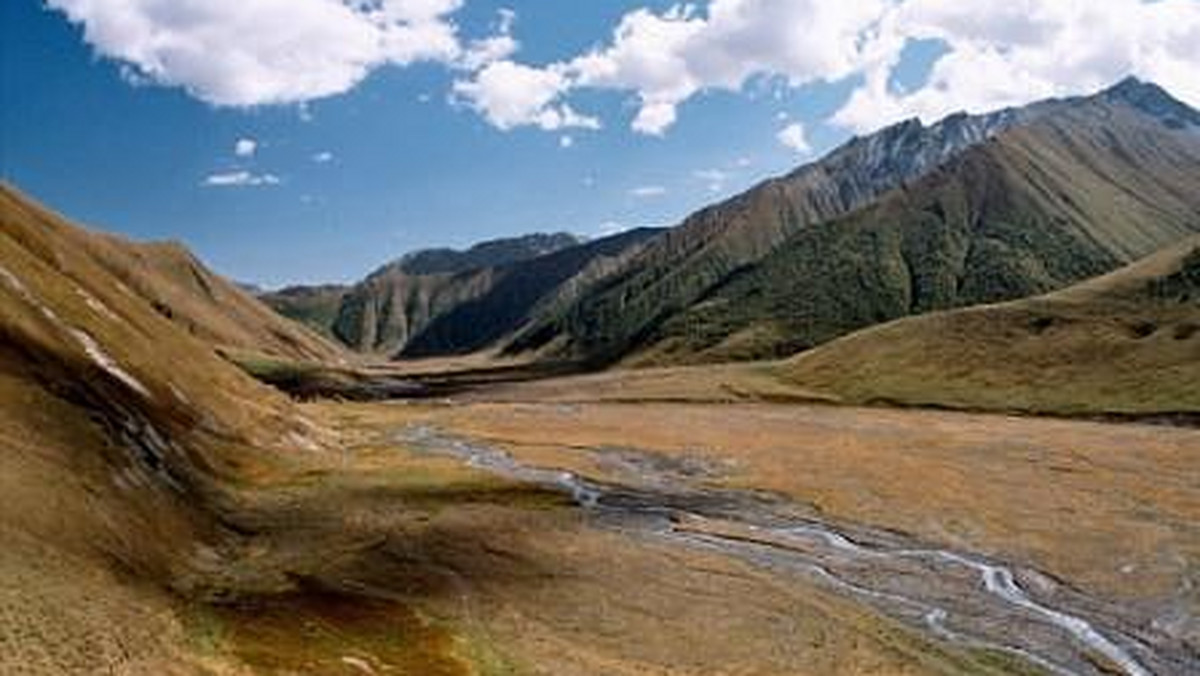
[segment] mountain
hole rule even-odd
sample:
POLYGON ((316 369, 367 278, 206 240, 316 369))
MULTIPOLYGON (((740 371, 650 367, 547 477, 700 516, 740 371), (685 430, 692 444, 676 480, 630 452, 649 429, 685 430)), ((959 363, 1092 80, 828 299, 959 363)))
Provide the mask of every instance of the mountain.
POLYGON ((1168 245, 1200 229, 1200 136, 1193 130, 1176 129, 1134 107, 1105 97, 1076 104, 970 148, 919 180, 892 191, 872 205, 793 236, 761 262, 730 277, 696 305, 662 323, 644 342, 652 360, 756 358, 792 354, 866 326, 913 314, 1038 295, 1110 271, 1168 245))
POLYGON ((332 360, 341 357, 342 348, 295 323, 280 317, 240 287, 211 272, 179 243, 135 243, 116 236, 90 232, 74 227, 6 185, 0 187, 0 207, 12 229, 8 234, 26 243, 38 242, 49 238, 53 243, 42 244, 59 256, 65 249, 78 250, 119 282, 123 291, 147 302, 156 312, 206 343, 225 349, 302 360, 332 360))
POLYGON ((1200 246, 1200 237, 1193 237, 1118 271, 1038 298, 906 318, 852 334, 787 361, 777 370, 785 380, 832 393, 850 402, 882 402, 962 408, 1012 410, 1051 413, 1200 415, 1200 246))
POLYGON ((328 338, 338 340, 332 331, 342 302, 351 287, 346 285, 331 284, 316 286, 293 286, 274 291, 263 291, 256 294, 259 300, 283 316, 298 322, 328 338))
POLYGON ((35 673, 92 673, 109 670, 126 673, 194 673, 181 667, 174 647, 185 642, 168 589, 196 591, 221 556, 225 506, 233 503, 229 479, 245 480, 278 457, 318 448, 324 437, 284 396, 260 385, 218 356, 208 338, 254 338, 258 334, 232 320, 212 318, 209 295, 184 303, 181 294, 192 285, 207 285, 216 298, 242 302, 198 268, 179 246, 132 246, 126 241, 75 228, 6 186, 0 189, 0 491, 4 495, 0 518, 0 572, 8 583, 0 587, 0 635, 6 636, 2 665, 35 673), (165 298, 176 304, 170 314, 158 305, 165 298))
POLYGON ((410 275, 428 275, 464 272, 481 268, 502 266, 546 255, 582 243, 580 237, 567 233, 537 233, 517 237, 492 240, 476 244, 463 251, 445 248, 428 249, 409 253, 392 265, 400 271, 410 275))
POLYGON ((955 115, 927 128, 914 119, 849 142, 821 160, 692 216, 569 306, 529 326, 507 347, 511 353, 556 344, 568 356, 606 363, 638 353, 640 362, 686 361, 773 356, 808 347, 858 328, 910 313, 1038 293, 1111 270, 1200 229, 1200 191, 1195 190, 1200 161, 1196 113, 1154 85, 1130 79, 1095 96, 1049 101, 981 116, 955 115))
POLYGON ((643 227, 502 267, 490 279, 491 285, 487 292, 460 304, 435 318, 405 346, 401 356, 414 357, 468 353, 490 346, 523 326, 547 307, 604 278, 621 258, 662 233, 656 229, 643 227))
POLYGON ((388 357, 457 354, 483 348, 519 329, 543 307, 576 293, 585 283, 600 277, 631 252, 659 233, 652 229, 640 229, 585 243, 569 235, 534 235, 483 243, 463 252, 435 250, 414 253, 377 270, 353 287, 296 287, 261 296, 266 303, 285 316, 298 320, 358 351, 388 357))

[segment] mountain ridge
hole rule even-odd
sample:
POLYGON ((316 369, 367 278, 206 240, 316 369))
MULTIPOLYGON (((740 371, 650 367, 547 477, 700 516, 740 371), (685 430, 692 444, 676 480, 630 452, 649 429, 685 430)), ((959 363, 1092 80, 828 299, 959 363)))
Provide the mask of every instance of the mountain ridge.
MULTIPOLYGON (((761 262, 787 240, 855 212, 933 172, 965 152, 992 143, 995 139, 1078 109, 1104 110, 1079 123, 1101 128, 1123 110, 1122 124, 1134 118, 1157 124, 1139 138, 1175 139, 1171 143, 1193 145, 1192 111, 1155 85, 1129 78, 1095 95, 1037 102, 1027 107, 974 116, 958 113, 928 127, 913 119, 893 125, 871 136, 853 139, 815 162, 692 215, 609 280, 583 296, 577 303, 516 336, 507 349, 512 353, 541 349, 554 342, 563 354, 603 364, 619 360, 653 343, 685 332, 688 311, 732 278, 761 262), (663 328, 674 319, 674 328, 663 328)), ((1112 267, 1149 252, 1138 244, 1107 263, 1112 267)), ((1159 167, 1169 172, 1196 171, 1194 153, 1179 167, 1159 167)), ((1083 140, 1099 148, 1115 140, 1091 136, 1083 140)), ((1131 172, 1122 178, 1145 189, 1145 184, 1131 172)), ((1127 186, 1111 184, 1119 195, 1127 186)), ((1035 180, 1029 189, 1042 190, 1035 180)))

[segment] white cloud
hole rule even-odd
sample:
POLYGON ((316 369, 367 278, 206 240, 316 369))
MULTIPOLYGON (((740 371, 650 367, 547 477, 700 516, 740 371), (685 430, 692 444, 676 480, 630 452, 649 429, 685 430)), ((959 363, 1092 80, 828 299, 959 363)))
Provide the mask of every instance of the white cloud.
POLYGON ((1195 106, 1200 104, 1200 3, 1193 0, 1109 0, 1085 3, 1074 0, 979 0, 969 3, 946 0, 908 0, 888 12, 873 39, 875 59, 865 70, 865 82, 833 119, 835 123, 864 132, 905 117, 917 116, 930 121, 959 110, 979 112, 1053 96, 1080 94, 1100 89, 1131 73, 1156 82, 1195 106), (912 39, 935 39, 943 41, 948 51, 934 63, 928 82, 910 92, 895 92, 888 86, 905 42, 912 39))
POLYGON ((811 153, 811 147, 807 139, 805 128, 800 122, 793 122, 785 127, 778 133, 777 138, 781 144, 798 154, 803 155, 807 155, 811 153))
POLYGON ((470 71, 476 71, 491 63, 509 58, 519 50, 520 43, 511 35, 518 16, 512 9, 502 8, 498 12, 498 16, 495 35, 472 42, 460 60, 459 66, 470 71))
POLYGON ((566 149, 570 148, 574 146, 574 138, 570 135, 562 135, 559 140, 559 144, 560 148, 566 149))
POLYGON ((100 54, 118 61, 128 81, 182 87, 205 102, 227 106, 298 103, 346 92, 379 67, 425 61, 439 62, 456 73, 451 100, 470 107, 499 129, 532 126, 547 130, 600 127, 600 120, 573 107, 572 97, 583 88, 627 93, 638 107, 629 124, 637 133, 661 135, 677 123, 682 103, 711 90, 772 89, 860 77, 864 82, 831 121, 861 132, 912 114, 931 119, 959 109, 980 110, 1098 89, 1130 73, 1157 82, 1194 105, 1200 105, 1200 3, 1196 0, 852 0, 683 0, 664 10, 639 9, 626 13, 595 48, 554 63, 518 63, 515 12, 500 9, 489 36, 465 39, 452 18, 466 0, 45 0, 83 28, 85 40, 100 54), (941 40, 948 51, 934 62, 929 80, 901 93, 891 84, 906 43, 922 39, 941 40))
POLYGON ((647 186, 641 186, 630 190, 629 194, 634 197, 641 198, 650 198, 664 196, 667 192, 666 187, 655 185, 649 185, 647 186))
POLYGON ((83 27, 85 40, 101 55, 120 61, 128 73, 140 80, 182 87, 199 99, 219 106, 244 106, 301 102, 342 93, 359 83, 371 70, 387 64, 405 65, 418 61, 452 62, 463 54, 456 27, 447 17, 461 7, 463 0, 171 0, 47 0, 47 4, 83 27))
POLYGON ((678 120, 680 104, 704 92, 718 89, 740 91, 766 77, 793 87, 860 76, 865 82, 831 121, 864 132, 904 117, 918 115, 930 120, 960 109, 976 111, 1024 103, 1047 96, 1088 93, 1132 73, 1159 83, 1189 102, 1200 106, 1200 3, 1195 0, 1107 0, 1098 3, 1073 0, 862 0, 853 3, 825 0, 710 0, 706 3, 679 3, 662 12, 640 9, 625 14, 606 43, 574 58, 542 66, 521 65, 528 78, 544 77, 549 85, 528 98, 535 113, 566 106, 573 92, 586 88, 630 92, 639 106, 630 124, 640 134, 662 135, 678 120), (908 42, 921 39, 941 39, 950 51, 935 61, 929 81, 902 93, 892 87, 893 76, 908 42))
POLYGON ((522 126, 535 126, 545 130, 556 130, 575 127, 579 128, 596 129, 600 127, 599 119, 578 114, 567 104, 559 100, 569 87, 566 75, 558 68, 534 68, 506 60, 501 60, 487 65, 471 79, 457 81, 454 85, 454 92, 458 99, 482 115, 492 124, 503 131, 522 126))
POLYGON ((240 138, 235 143, 234 152, 237 157, 246 158, 253 157, 257 151, 258 143, 254 139, 246 138, 240 138))
POLYGON ((275 175, 270 173, 256 174, 242 170, 211 174, 205 178, 201 185, 208 187, 253 187, 278 185, 282 183, 281 179, 275 175))
POLYGON ((793 86, 820 80, 837 80, 856 71, 864 60, 862 35, 881 16, 888 0, 861 0, 857 2, 831 2, 823 0, 711 0, 703 14, 692 5, 677 5, 660 14, 642 8, 626 15, 615 30, 611 44, 575 59, 569 65, 579 86, 629 90, 636 94, 641 106, 631 126, 638 132, 661 135, 677 120, 679 104, 708 89, 739 90, 758 74, 783 76, 793 86))
POLYGON ((320 151, 312 155, 313 162, 320 164, 325 164, 333 161, 334 157, 333 153, 329 151, 320 151))

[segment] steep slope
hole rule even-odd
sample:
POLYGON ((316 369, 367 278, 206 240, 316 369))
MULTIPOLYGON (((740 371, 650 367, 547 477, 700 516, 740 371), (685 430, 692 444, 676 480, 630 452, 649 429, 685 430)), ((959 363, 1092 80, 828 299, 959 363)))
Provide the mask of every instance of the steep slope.
MULTIPOLYGON (((195 673, 177 654, 186 637, 165 589, 198 590, 220 557, 213 549, 226 538, 222 514, 231 480, 247 478, 280 454, 315 448, 321 437, 285 398, 259 385, 217 356, 210 345, 166 317, 112 270, 114 239, 76 229, 6 188, 0 208, 0 492, 4 495, 0 518, 0 673, 195 673)), ((137 281, 159 288, 173 285, 148 266, 138 272, 137 281)))
POLYGON ((1200 415, 1200 238, 1193 238, 1118 271, 1042 297, 903 319, 856 333, 785 362, 778 372, 789 381, 834 393, 851 402, 884 401, 908 404, 1057 413, 1200 415))
MULTIPOLYGON (((1103 130, 1112 114, 1146 132, 1150 122, 1155 133, 1140 133, 1138 139, 1177 146, 1174 156, 1186 155, 1185 163, 1193 161, 1194 135, 1188 132, 1195 113, 1155 87, 1131 79, 1094 97, 1047 101, 1024 108, 980 116, 956 115, 928 128, 913 120, 846 144, 823 159, 781 179, 772 180, 740 196, 692 216, 622 270, 563 311, 540 322, 512 343, 509 351, 522 351, 556 340, 569 355, 608 363, 646 345, 672 339, 687 345, 661 344, 659 352, 677 349, 689 353, 710 348, 732 334, 751 329, 743 319, 721 328, 706 315, 684 315, 694 304, 712 299, 719 287, 729 285, 791 237, 802 237, 856 210, 868 206, 892 190, 906 188, 970 150, 984 146, 990 140, 1087 107, 1086 131, 1077 138, 1058 141, 1055 149, 1068 148, 1067 157, 1051 156, 1047 165, 1028 167, 1038 191, 1043 173, 1058 170, 1071 172, 1079 168, 1070 160, 1108 162, 1128 147, 1104 155, 1098 149, 1075 149, 1075 142, 1113 146, 1103 130), (689 337, 692 331, 700 333, 699 340, 689 337)), ((1125 168, 1113 177, 1103 165, 1088 169, 1105 180, 1096 187, 1114 188, 1120 194, 1155 180, 1150 178, 1129 188, 1122 183, 1140 168, 1130 169, 1129 158, 1117 157, 1125 168)), ((711 357, 758 355, 760 342, 775 343, 789 338, 772 336, 769 330, 748 336, 749 349, 732 344, 711 357)), ((1147 251, 1147 244, 1169 241, 1158 233, 1117 245, 1124 257, 1111 260, 1102 271, 1147 251)), ((795 273, 779 262, 771 267, 783 280, 795 273)), ((1056 133, 1074 134, 1065 121, 1056 133)), ((1189 201, 1187 196, 1174 195, 1172 204, 1189 201)), ((1170 166, 1170 172, 1185 172, 1186 167, 1170 166)), ((1145 160, 1144 147, 1133 151, 1145 160)), ((988 176, 987 183, 995 186, 998 180, 988 176)), ((775 275, 759 275, 757 283, 775 275)))
POLYGON ((557 343, 571 356, 607 362, 629 351, 665 320, 686 309, 734 271, 762 259, 791 234, 863 206, 889 190, 932 169, 949 157, 1010 127, 1035 118, 1066 104, 1052 101, 1021 109, 1009 109, 982 116, 955 115, 927 128, 914 118, 887 128, 868 137, 855 138, 817 162, 801 167, 790 175, 768 181, 725 202, 701 210, 671 230, 595 288, 582 293, 577 301, 541 319, 508 346, 513 353, 557 343))
POLYGON ((576 288, 585 286, 603 277, 617 260, 660 234, 661 230, 644 228, 630 231, 535 258, 522 263, 508 265, 497 271, 490 289, 485 294, 463 303, 436 318, 406 345, 401 355, 411 357, 469 353, 490 346, 519 329, 537 315, 546 304, 558 302, 576 292, 576 288))
POLYGON ((0 186, 0 203, 10 217, 35 221, 64 247, 76 248, 87 255, 131 292, 143 298, 160 314, 203 341, 218 347, 295 359, 326 360, 338 358, 342 351, 338 346, 295 323, 279 316, 240 287, 211 272, 179 243, 135 243, 116 236, 85 232, 66 223, 7 186, 0 186))
POLYGON ((393 265, 378 270, 347 292, 339 306, 332 330, 338 339, 356 351, 390 357, 398 353, 435 318, 453 308, 482 296, 492 288, 495 282, 495 268, 485 268, 458 273, 411 275, 393 265))
POLYGON ((897 190, 870 207, 795 235, 760 264, 740 272, 696 306, 664 323, 645 343, 657 343, 646 356, 655 359, 682 360, 772 357, 794 353, 863 327, 912 314, 1037 295, 1118 268, 1200 229, 1200 127, 1177 128, 1132 106, 1096 100, 1048 116, 968 150, 922 180, 897 190))
POLYGON ((358 351, 383 356, 422 356, 460 354, 485 347, 518 329, 543 308, 562 302, 612 270, 617 263, 659 233, 650 229, 641 229, 581 244, 571 235, 535 235, 483 243, 463 252, 434 250, 412 254, 379 269, 353 287, 297 287, 262 296, 264 301, 283 315, 300 321, 358 351))
POLYGON ((285 317, 301 323, 322 335, 335 340, 333 329, 342 302, 350 287, 342 285, 331 284, 318 286, 293 286, 270 292, 264 292, 256 294, 260 301, 285 317))

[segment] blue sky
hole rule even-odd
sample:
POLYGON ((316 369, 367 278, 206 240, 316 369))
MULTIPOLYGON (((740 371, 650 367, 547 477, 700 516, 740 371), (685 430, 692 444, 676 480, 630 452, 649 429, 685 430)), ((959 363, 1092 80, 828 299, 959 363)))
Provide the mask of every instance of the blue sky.
MULTIPOLYGON (((164 35, 194 39, 188 13, 163 17, 147 9, 142 34, 125 30, 120 2, 106 15, 87 3, 59 0, 53 12, 37 0, 13 0, 3 3, 3 103, 0 107, 0 161, 5 179, 74 219, 141 239, 180 239, 224 275, 265 285, 355 279, 404 251, 535 231, 565 230, 591 236, 620 227, 673 224, 692 210, 811 159, 853 134, 908 115, 934 117, 955 108, 981 108, 1099 85, 1145 68, 1133 58, 1093 67, 1086 77, 1044 74, 1036 80, 1015 80, 1004 90, 979 92, 956 75, 952 57, 967 58, 981 39, 930 8, 901 31, 870 11, 888 11, 889 2, 864 2, 862 15, 804 15, 794 8, 822 2, 773 3, 769 0, 719 0, 688 13, 665 1, 552 2, 547 0, 383 0, 401 8, 406 54, 417 46, 419 56, 374 55, 360 77, 346 74, 341 52, 290 70, 259 48, 287 26, 265 22, 243 54, 244 32, 231 31, 230 42, 200 45, 234 64, 225 70, 199 71, 182 58, 146 51, 164 35), (770 53, 774 29, 789 20, 800 38, 811 28, 839 41, 770 53), (541 97, 511 78, 486 78, 487 73, 528 75, 553 91, 541 97), (512 43, 488 56, 471 57, 480 40, 501 37, 512 43), (327 66, 331 74, 317 85, 295 77, 327 66), (257 57, 268 64, 248 75, 235 67, 257 57), (864 48, 863 31, 878 38, 876 48, 864 48)), ((995 44, 1016 40, 1010 33, 985 36, 995 44)), ((1167 0, 1189 12, 1194 0, 1167 0)), ((209 26, 235 25, 220 15, 209 26)), ((278 0, 261 0, 264 13, 278 0)), ((303 0, 310 5, 340 0, 303 0)))

